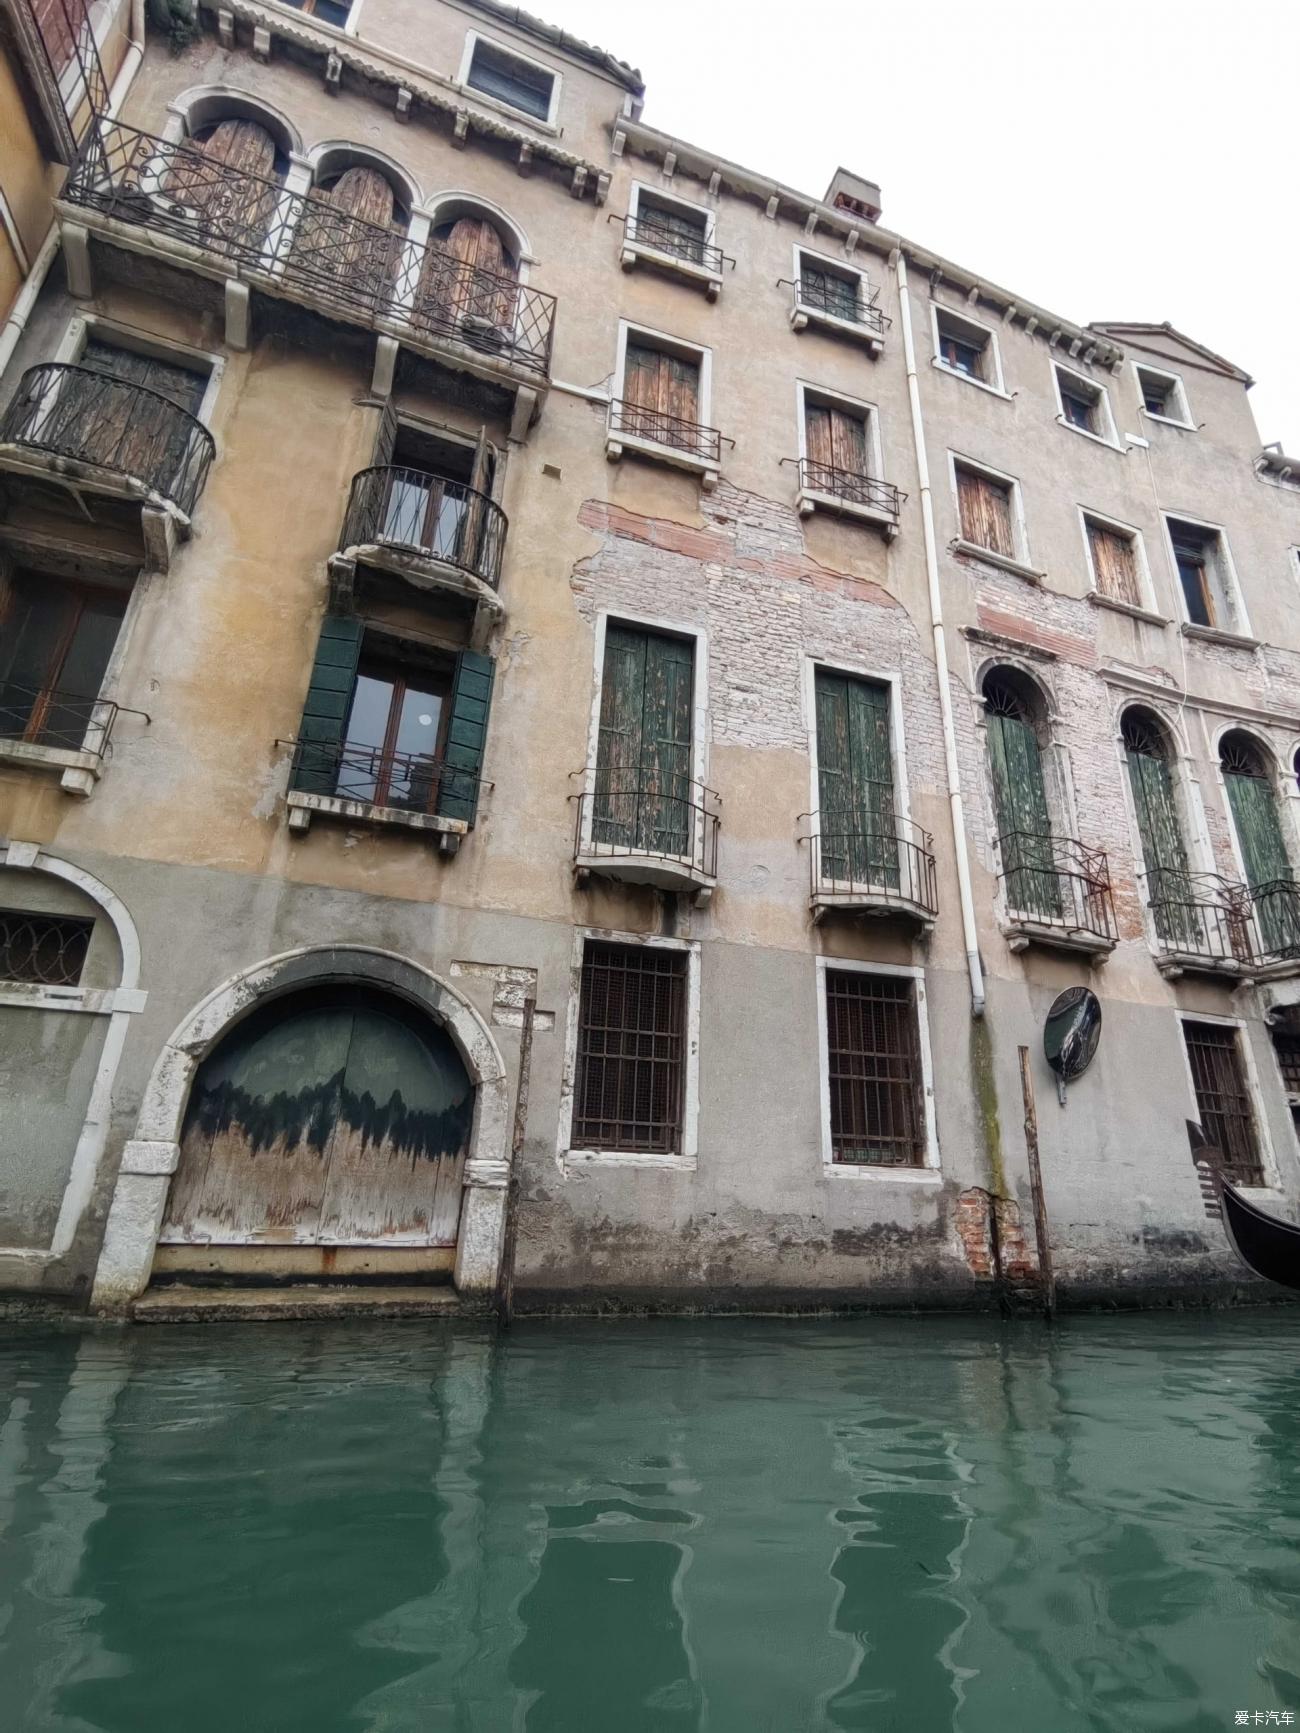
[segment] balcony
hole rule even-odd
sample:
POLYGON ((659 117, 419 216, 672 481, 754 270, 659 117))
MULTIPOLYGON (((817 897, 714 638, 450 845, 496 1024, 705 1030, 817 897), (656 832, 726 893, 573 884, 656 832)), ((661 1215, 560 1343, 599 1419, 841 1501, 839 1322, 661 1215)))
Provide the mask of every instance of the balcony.
POLYGON ((1118 940, 1106 853, 1070 839, 1016 831, 997 838, 1006 913, 1003 928, 1010 950, 1016 953, 1034 945, 1088 955, 1100 961, 1112 952, 1118 940))
POLYGON ((806 458, 782 460, 797 465, 799 478, 796 505, 801 517, 819 510, 861 520, 881 530, 890 542, 898 535, 901 507, 908 496, 891 483, 862 473, 842 469, 806 458))
POLYGON ((135 524, 152 568, 166 570, 176 538, 189 535, 191 518, 216 451, 211 434, 199 421, 163 394, 89 368, 48 362, 23 373, 16 395, 0 417, 0 470, 13 478, 10 488, 38 500, 55 489, 63 502, 70 496, 83 516, 97 522, 91 502, 100 502, 98 519, 128 518, 135 524))
POLYGON ((497 592, 508 525, 506 515, 487 494, 435 473, 392 465, 364 469, 354 477, 337 553, 330 562, 335 603, 345 609, 352 604, 357 566, 387 573, 418 591, 439 596, 472 617, 471 644, 481 647, 502 610, 497 592))
POLYGON ((610 404, 606 440, 606 454, 609 461, 618 462, 626 452, 636 453, 699 475, 704 492, 713 492, 719 480, 722 445, 735 443, 720 434, 719 430, 655 409, 646 408, 623 399, 613 399, 610 404))
POLYGON ((882 352, 885 333, 891 321, 876 305, 862 299, 848 279, 837 279, 835 288, 825 288, 812 279, 779 279, 778 286, 791 286, 793 297, 789 318, 790 327, 797 332, 811 328, 861 344, 874 358, 882 352))
MULTIPOLYGON (((41 688, 0 680, 0 761, 61 773, 63 789, 76 795, 89 796, 101 774, 121 707, 114 702, 77 695, 51 687, 41 688)), ((148 719, 145 713, 131 710, 130 714, 148 719)))
POLYGON ((470 826, 465 819, 443 816, 438 807, 451 802, 472 802, 478 793, 478 773, 455 768, 432 756, 341 744, 296 740, 276 742, 293 750, 290 786, 286 799, 290 832, 305 833, 315 817, 337 818, 354 825, 393 826, 421 832, 436 839, 440 852, 455 855, 470 826))
MULTIPOLYGON (((848 831, 818 827, 806 838, 810 848, 810 906, 815 923, 832 914, 899 920, 927 935, 933 928, 937 914, 937 878, 932 836, 911 821, 893 813, 879 813, 872 828, 848 831)), ((816 820, 816 814, 803 815, 816 820)))
POLYGON ((1187 974, 1213 975, 1239 980, 1273 979, 1300 971, 1300 886, 1290 880, 1277 880, 1256 888, 1212 874, 1161 871, 1151 874, 1149 906, 1158 944, 1157 967, 1168 979, 1187 974))
POLYGON ((569 797, 575 808, 574 872, 580 887, 593 875, 691 896, 697 906, 706 906, 716 886, 720 796, 700 783, 664 776, 653 767, 627 771, 600 767, 583 772, 590 785, 583 793, 569 797), (664 793, 665 780, 673 789, 664 793))
POLYGON ((732 263, 720 249, 706 242, 702 235, 675 228, 653 214, 625 217, 620 262, 626 272, 641 262, 704 287, 709 301, 717 300, 722 288, 724 264, 732 263))
POLYGON ((318 198, 220 163, 188 141, 170 142, 103 118, 90 131, 66 182, 58 207, 74 293, 91 293, 90 235, 107 247, 145 253, 175 272, 175 293, 191 295, 194 274, 224 284, 228 342, 247 348, 249 291, 298 304, 326 318, 377 333, 457 374, 470 375, 514 398, 514 435, 521 438, 537 412, 549 375, 556 300, 510 277, 469 265, 434 241, 411 239, 403 229, 380 227, 340 212, 318 198))

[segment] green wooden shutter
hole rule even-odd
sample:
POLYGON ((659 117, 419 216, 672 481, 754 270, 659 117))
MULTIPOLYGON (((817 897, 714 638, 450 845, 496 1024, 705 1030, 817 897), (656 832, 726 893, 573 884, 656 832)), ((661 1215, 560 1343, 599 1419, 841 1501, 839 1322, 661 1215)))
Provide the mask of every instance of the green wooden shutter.
POLYGON ((888 688, 881 684, 819 670, 815 674, 822 877, 898 887, 899 880, 888 688))
POLYGON ((691 765, 693 690, 693 650, 689 642, 610 623, 606 633, 593 817, 593 841, 615 847, 644 849, 679 856, 689 853, 692 832, 691 765))
POLYGON ((473 823, 477 812, 481 774, 495 670, 493 658, 467 649, 458 654, 449 703, 449 717, 444 752, 444 762, 437 807, 438 815, 473 823))
POLYGON ((1003 842, 1003 863, 1010 906, 1019 913, 1042 918, 1059 918, 1062 912, 1060 888, 1054 869, 1050 820, 1038 741, 1030 721, 1024 717, 991 710, 986 719, 998 828, 1003 842))
POLYGON ((299 729, 291 786, 301 792, 332 795, 337 787, 338 763, 356 678, 363 631, 362 620, 352 616, 326 615, 323 621, 299 729))
POLYGON ((593 841, 617 848, 631 848, 635 840, 641 792, 642 735, 647 641, 646 633, 609 623, 606 630, 599 727, 593 824, 593 841))
POLYGON ((1187 858, 1169 766, 1163 758, 1129 743, 1126 748, 1126 759, 1156 928, 1160 937, 1169 941, 1200 942, 1200 920, 1191 906, 1187 858))
POLYGON ((1288 857, 1272 783, 1263 775, 1224 769, 1224 781, 1250 888, 1258 893, 1255 904, 1261 935, 1268 953, 1291 956, 1300 948, 1300 927, 1293 892, 1267 892, 1267 886, 1291 882, 1295 877, 1288 857))

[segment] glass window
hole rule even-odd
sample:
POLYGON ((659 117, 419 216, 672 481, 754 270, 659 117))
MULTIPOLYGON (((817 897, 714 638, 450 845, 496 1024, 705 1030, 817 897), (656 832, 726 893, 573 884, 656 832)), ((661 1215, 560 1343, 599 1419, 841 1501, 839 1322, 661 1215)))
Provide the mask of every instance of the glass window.
POLYGON ((285 0, 286 3, 335 27, 343 28, 347 23, 351 7, 351 0, 285 0))
POLYGON ((336 792, 341 798, 423 812, 433 811, 437 792, 444 719, 450 688, 450 670, 363 662, 355 685, 339 767, 336 792))
POLYGON ((121 624, 126 597, 108 591, 63 584, 35 574, 20 574, 13 582, 0 636, 0 736, 73 751, 81 748, 121 624))

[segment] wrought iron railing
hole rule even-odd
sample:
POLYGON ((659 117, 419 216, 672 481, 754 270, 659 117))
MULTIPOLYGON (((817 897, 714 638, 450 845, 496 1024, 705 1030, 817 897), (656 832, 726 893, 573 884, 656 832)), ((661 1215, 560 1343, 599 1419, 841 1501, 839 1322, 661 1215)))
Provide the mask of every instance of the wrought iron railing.
POLYGON ((897 906, 900 911, 937 916, 937 877, 932 835, 910 820, 890 811, 873 814, 856 828, 846 828, 832 818, 829 825, 816 814, 805 814, 817 824, 809 835, 811 892, 814 899, 830 896, 846 901, 858 898, 878 906, 897 906))
POLYGON ((714 467, 720 465, 723 437, 718 430, 656 409, 650 409, 623 399, 613 399, 610 404, 609 433, 614 439, 624 436, 642 439, 673 449, 714 467))
POLYGON ((92 117, 108 109, 110 92, 94 33, 99 10, 90 0, 25 0, 19 9, 19 34, 32 33, 43 65, 42 83, 48 78, 50 93, 56 95, 67 130, 61 143, 70 156, 92 117))
POLYGON ((833 497, 848 504, 866 507, 897 523, 902 504, 908 496, 893 484, 860 472, 844 469, 804 457, 793 461, 798 465, 800 490, 833 497))
POLYGON ((68 202, 185 242, 222 259, 255 281, 322 302, 342 317, 369 327, 395 327, 415 346, 423 337, 506 362, 544 378, 549 370, 555 311, 555 298, 518 282, 513 276, 470 265, 436 241, 412 241, 403 228, 375 225, 333 208, 321 194, 290 192, 278 181, 234 169, 210 157, 192 141, 170 142, 103 118, 89 132, 62 194, 68 202))
POLYGON ((1149 875, 1148 900, 1159 944, 1167 954, 1216 966, 1260 967, 1300 958, 1300 885, 1287 878, 1254 887, 1210 873, 1193 873, 1158 869, 1149 875))
POLYGON ((295 740, 282 743, 293 747, 290 787, 301 792, 324 794, 370 806, 427 814, 435 814, 443 802, 467 800, 472 803, 479 789, 479 773, 448 766, 441 757, 343 744, 295 740))
POLYGON ((1012 919, 1057 927, 1068 933, 1084 933, 1112 945, 1117 941, 1117 934, 1107 856, 1103 850, 1088 847, 1073 839, 1017 831, 1003 834, 997 841, 1008 913, 1012 919))
POLYGON ((0 680, 0 740, 38 745, 67 751, 88 753, 102 761, 110 745, 112 732, 121 707, 112 701, 75 695, 52 687, 40 687, 0 680))
POLYGON ((703 235, 680 230, 651 214, 624 218, 624 237, 626 242, 652 249, 719 275, 728 259, 721 249, 706 242, 703 235))
POLYGON ((845 283, 845 292, 837 293, 807 278, 778 279, 777 285, 793 289, 795 307, 859 325, 881 337, 893 321, 873 302, 853 292, 853 285, 845 283))
POLYGON ((354 476, 340 542, 341 551, 363 544, 382 544, 425 555, 472 573, 494 588, 498 587, 508 522, 503 510, 488 496, 464 484, 424 471, 389 465, 366 469, 354 476))
POLYGON ((622 770, 599 767, 590 773, 594 786, 570 798, 576 809, 575 856, 608 858, 649 857, 688 867, 708 877, 716 877, 721 798, 714 790, 692 780, 663 773, 651 765, 622 770))
POLYGON ((76 986, 80 982, 94 925, 91 918, 51 916, 27 910, 3 909, 0 913, 0 981, 49 986, 76 986))
POLYGON ((12 444, 74 460, 138 481, 149 491, 173 502, 186 515, 192 514, 214 456, 215 445, 207 427, 169 398, 147 387, 88 368, 60 363, 44 363, 23 373, 16 394, 0 417, 0 444, 12 444))

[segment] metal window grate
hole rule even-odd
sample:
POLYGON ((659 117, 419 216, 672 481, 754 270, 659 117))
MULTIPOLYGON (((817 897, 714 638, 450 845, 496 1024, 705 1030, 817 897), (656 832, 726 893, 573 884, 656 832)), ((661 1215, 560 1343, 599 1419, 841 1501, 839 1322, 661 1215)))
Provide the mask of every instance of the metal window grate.
POLYGON ((1234 1183, 1249 1186, 1263 1185, 1264 1180, 1254 1116, 1236 1029, 1229 1026, 1184 1022, 1184 1035, 1200 1122, 1208 1142, 1219 1155, 1222 1172, 1234 1183))
POLYGON ((847 971, 826 972, 826 1002, 832 1149, 835 1162, 916 1167, 924 1163, 924 1138, 917 1011, 912 983, 908 980, 847 971))
POLYGON ((1288 1030, 1273 1030, 1272 1038, 1283 1086, 1288 1096, 1300 1098, 1300 1032, 1288 1030))
POLYGON ((576 1089, 572 1141, 575 1147, 662 1153, 680 1152, 684 1071, 687 957, 683 952, 589 941, 584 950, 580 999, 576 1089))
POLYGON ((56 917, 23 910, 0 909, 0 980, 55 986, 76 986, 80 980, 94 923, 90 918, 56 917))

